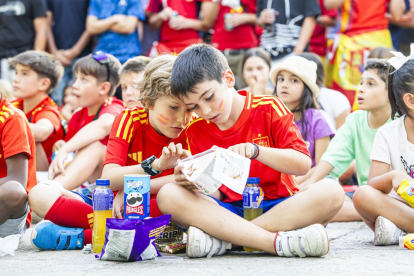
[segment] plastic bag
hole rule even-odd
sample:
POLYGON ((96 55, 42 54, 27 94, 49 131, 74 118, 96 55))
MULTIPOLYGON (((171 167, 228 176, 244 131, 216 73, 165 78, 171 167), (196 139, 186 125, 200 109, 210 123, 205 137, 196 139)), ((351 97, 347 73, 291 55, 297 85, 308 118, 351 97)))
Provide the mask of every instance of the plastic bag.
POLYGON ((143 220, 137 219, 107 219, 106 224, 105 242, 101 253, 96 255, 95 257, 103 260, 126 261, 139 261, 153 259, 156 257, 161 256, 155 246, 154 242, 163 232, 170 220, 171 215, 164 215, 157 218, 152 218, 143 220))
POLYGON ((22 235, 18 234, 14 234, 16 235, 11 235, 7 236, 4 238, 0 238, 0 256, 4 256, 8 255, 15 256, 15 252, 17 249, 22 235))

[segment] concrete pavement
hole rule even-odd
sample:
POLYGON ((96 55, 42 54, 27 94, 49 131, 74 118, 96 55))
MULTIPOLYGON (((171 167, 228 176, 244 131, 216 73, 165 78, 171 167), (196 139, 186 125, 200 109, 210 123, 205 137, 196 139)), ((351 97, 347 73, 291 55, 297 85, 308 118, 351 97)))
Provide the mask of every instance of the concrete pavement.
POLYGON ((28 239, 31 229, 26 234, 26 240, 20 244, 15 257, 10 256, 0 257, 0 275, 9 276, 22 275, 26 276, 33 275, 56 275, 60 276, 67 275, 75 276, 80 275, 161 275, 165 276, 180 275, 215 275, 219 276, 230 275, 326 275, 414 275, 413 263, 414 259, 414 251, 398 248, 398 246, 377 247, 373 246, 373 233, 361 222, 354 222, 350 223, 332 223, 328 225, 327 229, 330 240, 330 251, 327 256, 320 258, 284 258, 272 256, 264 253, 250 253, 233 251, 225 255, 208 259, 188 259, 185 254, 165 255, 183 257, 173 261, 150 261, 131 263, 123 263, 94 260, 94 254, 84 254, 80 251, 44 252, 37 251, 32 248, 28 239))

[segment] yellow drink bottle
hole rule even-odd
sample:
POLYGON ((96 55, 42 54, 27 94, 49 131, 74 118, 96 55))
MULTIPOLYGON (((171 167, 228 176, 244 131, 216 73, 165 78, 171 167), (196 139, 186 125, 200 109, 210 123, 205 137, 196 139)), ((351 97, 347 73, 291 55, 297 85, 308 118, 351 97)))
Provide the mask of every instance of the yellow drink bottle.
MULTIPOLYGON (((264 196, 264 192, 260 186, 260 178, 250 177, 252 178, 248 178, 246 186, 243 192, 243 201, 244 219, 250 221, 255 219, 263 214, 263 208, 261 204, 264 196)), ((252 248, 244 247, 244 251, 260 251, 260 250, 252 248)))
POLYGON ((112 218, 112 209, 114 196, 112 191, 109 187, 110 182, 106 179, 98 179, 96 182, 96 188, 92 195, 93 205, 93 210, 94 220, 92 236, 92 248, 93 252, 97 253, 101 252, 105 241, 106 225, 106 218, 112 218))

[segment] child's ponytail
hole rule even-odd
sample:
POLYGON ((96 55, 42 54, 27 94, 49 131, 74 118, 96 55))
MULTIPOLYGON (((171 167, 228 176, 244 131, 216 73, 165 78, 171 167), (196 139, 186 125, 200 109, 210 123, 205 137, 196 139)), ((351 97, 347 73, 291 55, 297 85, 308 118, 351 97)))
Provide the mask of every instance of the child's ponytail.
POLYGON ((394 119, 397 113, 400 114, 401 114, 401 112, 397 104, 397 100, 394 93, 394 88, 393 83, 394 77, 395 69, 393 66, 389 66, 389 71, 387 83, 388 87, 388 96, 391 107, 391 117, 394 121, 394 119))

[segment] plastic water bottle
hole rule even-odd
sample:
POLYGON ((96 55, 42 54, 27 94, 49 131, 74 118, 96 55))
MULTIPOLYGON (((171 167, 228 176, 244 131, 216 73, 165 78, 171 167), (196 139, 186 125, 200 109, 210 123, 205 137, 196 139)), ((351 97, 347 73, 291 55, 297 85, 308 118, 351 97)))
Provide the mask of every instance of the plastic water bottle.
MULTIPOLYGON (((264 192, 260 186, 260 178, 254 177, 250 177, 252 178, 248 178, 246 186, 243 193, 243 199, 244 219, 250 221, 255 219, 263 214, 263 210, 262 201, 264 196, 264 192)), ((261 250, 250 248, 244 247, 244 251, 259 251, 261 250)))
POLYGON ((100 253, 104 244, 105 239, 106 227, 106 218, 112 218, 112 212, 113 202, 114 196, 112 191, 109 187, 110 181, 106 179, 97 179, 96 182, 96 188, 92 195, 93 205, 93 210, 94 220, 92 238, 92 250, 96 253, 100 253))

